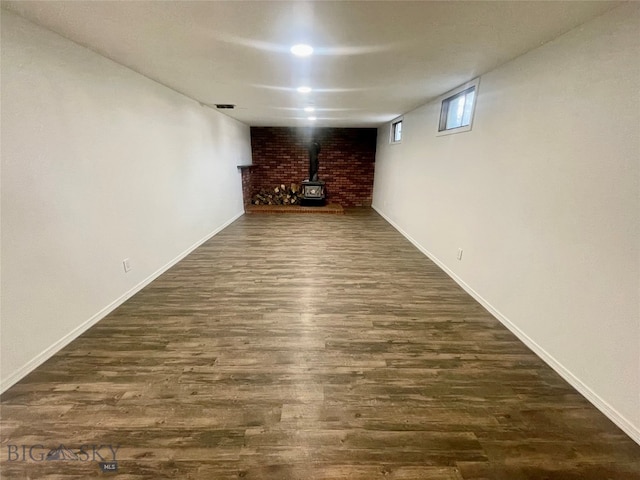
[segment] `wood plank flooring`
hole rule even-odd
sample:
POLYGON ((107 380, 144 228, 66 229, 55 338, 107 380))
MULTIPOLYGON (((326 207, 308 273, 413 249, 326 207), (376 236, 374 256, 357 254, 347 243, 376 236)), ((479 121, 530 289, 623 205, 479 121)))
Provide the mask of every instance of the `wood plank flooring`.
POLYGON ((529 480, 574 480, 640 479, 640 448, 566 383, 371 209, 339 215, 247 215, 238 220, 1 396, 1 477, 13 479, 231 479, 332 480, 336 479, 529 480), (116 447, 117 473, 101 473, 98 461, 111 461, 116 447), (65 445, 66 459, 44 461, 47 451, 65 445))

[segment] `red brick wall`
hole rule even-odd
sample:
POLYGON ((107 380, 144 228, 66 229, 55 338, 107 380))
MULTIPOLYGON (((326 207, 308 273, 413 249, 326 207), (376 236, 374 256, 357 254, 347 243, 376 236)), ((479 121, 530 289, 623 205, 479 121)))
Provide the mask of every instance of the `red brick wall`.
POLYGON ((263 188, 271 188, 280 184, 299 183, 308 178, 309 158, 307 147, 312 139, 321 144, 321 151, 319 155, 319 179, 326 182, 327 203, 337 203, 345 207, 370 206, 372 201, 373 181, 377 130, 373 128, 316 128, 312 129, 277 127, 251 127, 251 138, 253 165, 250 176, 252 194, 263 188))
POLYGON ((241 168, 242 181, 242 185, 244 205, 250 204, 250 200, 253 194, 252 177, 252 171, 254 167, 249 166, 245 166, 241 168))

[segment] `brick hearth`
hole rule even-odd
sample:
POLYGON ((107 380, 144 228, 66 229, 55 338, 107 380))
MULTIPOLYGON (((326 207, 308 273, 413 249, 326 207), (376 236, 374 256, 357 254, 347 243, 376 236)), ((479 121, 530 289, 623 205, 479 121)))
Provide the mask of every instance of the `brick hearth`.
POLYGON ((307 146, 312 136, 322 145, 319 157, 319 178, 326 183, 328 203, 338 204, 344 207, 371 206, 372 196, 377 129, 327 128, 305 129, 278 127, 251 127, 251 136, 253 166, 242 169, 243 190, 245 205, 249 204, 251 195, 261 189, 270 189, 281 184, 300 183, 308 177, 309 160, 307 146))

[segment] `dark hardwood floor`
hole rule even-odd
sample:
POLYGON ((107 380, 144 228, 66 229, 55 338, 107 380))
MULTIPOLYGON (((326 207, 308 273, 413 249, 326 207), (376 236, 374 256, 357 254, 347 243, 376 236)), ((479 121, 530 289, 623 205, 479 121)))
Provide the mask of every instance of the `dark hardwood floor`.
POLYGON ((238 220, 1 396, 2 479, 236 479, 386 479, 623 480, 640 479, 640 448, 531 352, 469 296, 372 210, 362 210, 340 215, 247 215, 238 220), (117 473, 101 473, 98 461, 112 461, 116 447, 117 473), (49 461, 46 453, 57 448, 49 461))

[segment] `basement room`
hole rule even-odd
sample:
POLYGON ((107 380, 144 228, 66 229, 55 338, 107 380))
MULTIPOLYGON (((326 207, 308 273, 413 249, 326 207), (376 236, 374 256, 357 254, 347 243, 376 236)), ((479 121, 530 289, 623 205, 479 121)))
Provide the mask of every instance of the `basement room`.
POLYGON ((395 480, 640 480, 640 3, 633 1, 332 1, 274 1, 0 0, 0 158, 0 477, 4 479, 395 480))

